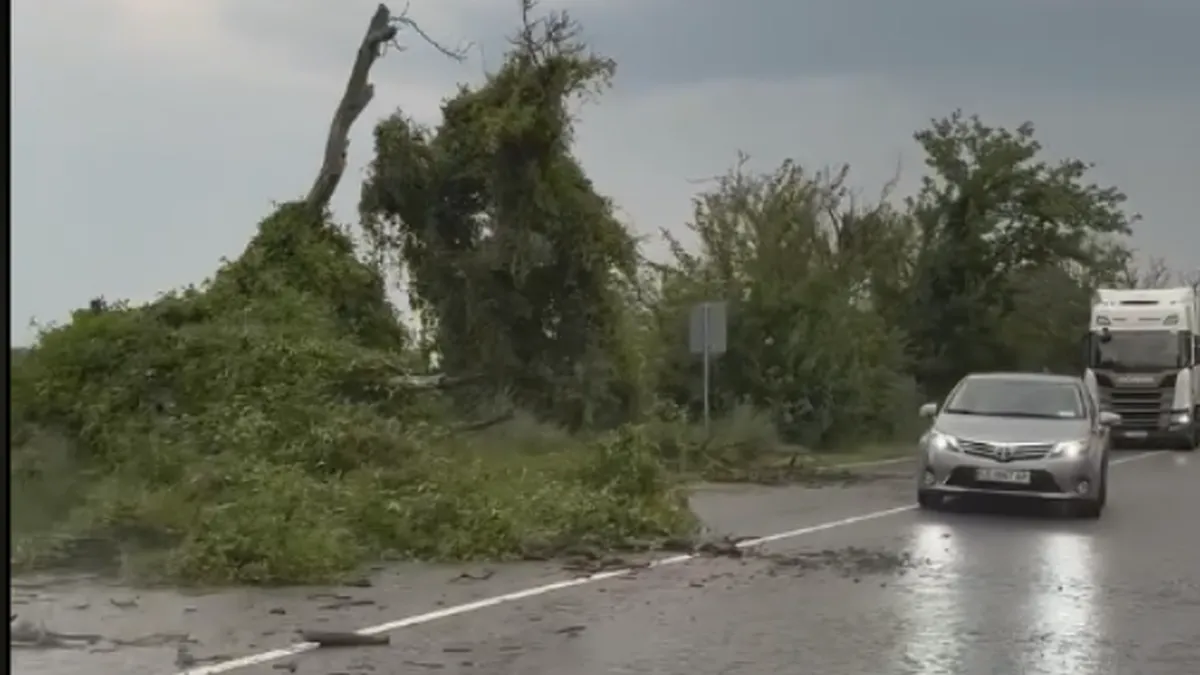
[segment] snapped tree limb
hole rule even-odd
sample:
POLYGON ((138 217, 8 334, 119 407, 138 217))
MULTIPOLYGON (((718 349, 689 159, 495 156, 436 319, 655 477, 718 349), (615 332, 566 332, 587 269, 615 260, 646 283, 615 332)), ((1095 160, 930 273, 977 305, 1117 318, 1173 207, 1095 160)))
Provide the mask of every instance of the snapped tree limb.
POLYGON ((349 143, 349 133, 352 126, 373 98, 375 88, 369 81, 370 70, 388 46, 403 50, 396 40, 402 25, 411 28, 423 39, 444 54, 461 62, 466 49, 454 50, 448 49, 431 38, 411 19, 407 17, 407 8, 399 15, 393 15, 385 4, 380 4, 371 19, 359 48, 342 97, 333 116, 320 169, 306 198, 307 205, 316 212, 327 207, 344 173, 349 143))
POLYGON ((302 630, 299 635, 303 641, 317 644, 320 648, 366 646, 382 646, 390 644, 390 638, 386 635, 367 635, 355 632, 326 631, 312 630, 302 630))

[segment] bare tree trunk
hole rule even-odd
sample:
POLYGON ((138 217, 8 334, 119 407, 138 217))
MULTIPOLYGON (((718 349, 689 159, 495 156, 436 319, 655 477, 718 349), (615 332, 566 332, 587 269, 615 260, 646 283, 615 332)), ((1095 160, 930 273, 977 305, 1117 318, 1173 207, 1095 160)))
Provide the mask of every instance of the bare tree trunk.
POLYGON ((389 45, 398 51, 405 49, 395 41, 402 26, 416 32, 419 37, 445 55, 461 62, 470 45, 454 50, 447 48, 424 32, 418 24, 407 16, 407 9, 399 15, 393 15, 385 4, 380 4, 371 19, 357 53, 345 90, 332 119, 320 170, 306 198, 307 205, 314 210, 322 210, 327 207, 344 173, 349 142, 349 133, 352 126, 373 98, 374 88, 368 79, 371 68, 389 45))
POLYGON ((337 188, 345 169, 351 127, 373 98, 375 88, 368 80, 370 69, 382 53, 385 46, 395 39, 398 30, 386 5, 380 4, 371 19, 358 51, 342 97, 333 116, 320 169, 306 199, 308 206, 318 212, 326 208, 337 188))
POLYGON ((1168 287, 1174 282, 1174 274, 1163 258, 1150 258, 1144 268, 1139 268, 1131 260, 1126 266, 1124 273, 1124 282, 1129 288, 1156 289, 1168 287))
POLYGON ((1200 291, 1200 268, 1199 268, 1190 273, 1181 274, 1181 279, 1183 283, 1197 291, 1200 291))

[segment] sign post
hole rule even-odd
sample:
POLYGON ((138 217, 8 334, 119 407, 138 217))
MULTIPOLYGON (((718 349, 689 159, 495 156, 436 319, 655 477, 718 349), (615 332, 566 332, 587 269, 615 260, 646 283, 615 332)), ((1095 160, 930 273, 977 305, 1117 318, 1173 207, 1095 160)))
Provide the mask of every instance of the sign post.
MULTIPOLYGON (((703 420, 706 437, 710 431, 710 410, 711 356, 723 354, 727 347, 727 303, 722 301, 709 301, 697 304, 692 308, 689 325, 689 346, 691 354, 702 356, 703 388, 703 420)), ((686 451, 680 461, 686 470, 686 451)))

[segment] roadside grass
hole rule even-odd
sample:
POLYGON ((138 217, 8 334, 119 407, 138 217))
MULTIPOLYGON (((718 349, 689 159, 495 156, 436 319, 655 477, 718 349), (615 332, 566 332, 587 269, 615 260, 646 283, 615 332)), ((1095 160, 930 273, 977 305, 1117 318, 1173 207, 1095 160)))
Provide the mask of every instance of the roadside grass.
POLYGON ((708 429, 697 423, 662 422, 648 425, 665 463, 680 480, 687 483, 703 482, 750 483, 770 484, 840 482, 847 478, 841 467, 860 463, 899 459, 912 454, 912 443, 864 443, 842 448, 811 449, 781 441, 767 415, 746 406, 739 406, 726 416, 712 420, 708 429))
POLYGON ((902 444, 890 445, 871 444, 843 449, 832 449, 816 452, 797 446, 784 445, 770 452, 765 452, 751 462, 738 465, 712 463, 684 474, 685 480, 713 483, 755 483, 767 485, 786 484, 824 484, 843 483, 853 479, 859 470, 868 468, 873 463, 904 459, 911 456, 911 447, 902 444))
POLYGON ((868 443, 844 449, 810 452, 805 453, 806 459, 817 466, 834 467, 906 459, 914 456, 916 446, 914 441, 907 442, 881 443, 868 443))
MULTIPOLYGON (((807 482, 856 464, 907 458, 914 452, 912 443, 865 443, 846 448, 814 450, 781 442, 766 417, 746 407, 740 407, 726 417, 714 419, 708 433, 700 423, 683 424, 672 421, 650 421, 642 427, 656 454, 675 482, 685 484, 697 482, 751 482, 774 483, 789 481, 807 482)), ((524 480, 538 481, 547 476, 569 475, 586 459, 588 436, 575 435, 517 412, 509 421, 497 425, 485 433, 464 438, 459 449, 463 456, 501 471, 514 464, 519 466, 524 480), (519 454, 519 461, 514 462, 513 453, 519 454)))

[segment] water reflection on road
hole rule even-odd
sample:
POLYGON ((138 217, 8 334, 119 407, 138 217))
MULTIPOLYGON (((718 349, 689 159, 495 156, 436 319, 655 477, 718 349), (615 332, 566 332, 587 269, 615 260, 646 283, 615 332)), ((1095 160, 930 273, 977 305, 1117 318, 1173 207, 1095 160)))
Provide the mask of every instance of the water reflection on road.
POLYGON ((900 630, 894 662, 915 673, 928 674, 1007 671, 1034 674, 1098 675, 1114 672, 1100 585, 1104 557, 1094 549, 1091 535, 1059 529, 1059 523, 1036 523, 1028 530, 1010 530, 1011 545, 997 547, 992 523, 974 522, 971 516, 954 522, 922 521, 915 526, 910 545, 911 555, 926 562, 920 572, 902 584, 896 608, 900 630))
POLYGON ((900 652, 893 661, 919 672, 935 675, 939 673, 954 673, 963 662, 965 647, 963 639, 963 596, 962 553, 948 525, 932 522, 917 524, 911 549, 912 557, 925 563, 907 589, 910 595, 900 600, 897 609, 900 616, 901 635, 898 643, 900 652))
POLYGON ((1107 634, 1106 615, 1101 606, 1100 580, 1103 576, 1104 556, 1093 550, 1091 536, 1074 532, 1043 532, 1037 534, 1033 556, 1037 568, 1025 597, 1028 611, 1024 621, 1030 628, 1030 637, 1038 643, 1037 648, 1025 651, 1022 672, 1046 673, 1101 674, 1115 672, 1107 660, 1105 642, 1107 634))
POLYGON ((962 614, 962 553, 948 525, 937 522, 921 522, 913 534, 911 555, 925 564, 906 589, 911 595, 899 600, 900 627, 899 654, 892 660, 921 673, 952 673, 965 657, 961 631, 965 618, 962 614))

